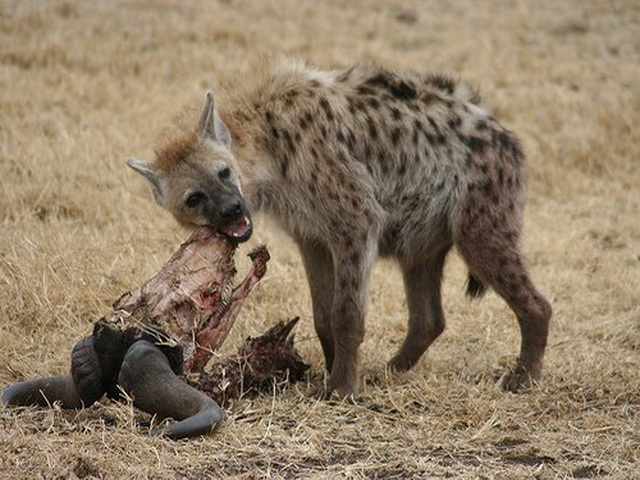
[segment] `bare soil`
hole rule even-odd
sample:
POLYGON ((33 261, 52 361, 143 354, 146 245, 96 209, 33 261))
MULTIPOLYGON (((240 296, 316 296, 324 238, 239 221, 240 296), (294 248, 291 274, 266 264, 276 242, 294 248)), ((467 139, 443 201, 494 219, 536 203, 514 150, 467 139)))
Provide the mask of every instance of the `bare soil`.
POLYGON ((71 347, 119 296, 153 274, 188 234, 154 204, 145 182, 124 165, 128 154, 150 160, 159 135, 187 105, 199 105, 207 87, 223 95, 225 86, 251 76, 250 61, 262 50, 300 56, 325 69, 371 60, 399 68, 451 72, 477 86, 495 114, 521 137, 529 159, 529 197, 525 218, 525 250, 535 281, 554 305, 554 319, 542 382, 532 393, 516 395, 500 390, 499 379, 518 351, 519 334, 513 314, 494 293, 478 303, 464 299, 465 268, 454 253, 449 258, 443 292, 448 328, 411 373, 391 376, 384 367, 404 336, 407 315, 400 274, 392 261, 379 262, 372 281, 366 338, 361 350, 361 395, 355 404, 315 400, 311 393, 325 381, 321 349, 314 333, 304 272, 294 244, 267 219, 258 218, 254 238, 237 254, 239 277, 249 266, 243 255, 258 243, 267 243, 272 256, 267 277, 250 297, 220 355, 234 351, 247 336, 260 334, 280 320, 300 315, 295 345, 311 368, 304 382, 252 398, 243 397, 226 407, 226 419, 216 434, 200 439, 176 442, 148 436, 151 420, 127 405, 103 401, 83 411, 0 408, 0 478, 284 478, 640 478, 640 5, 637 1, 515 0, 476 2, 421 1, 195 0, 76 1, 0 0, 0 389, 19 380, 66 371, 71 347))

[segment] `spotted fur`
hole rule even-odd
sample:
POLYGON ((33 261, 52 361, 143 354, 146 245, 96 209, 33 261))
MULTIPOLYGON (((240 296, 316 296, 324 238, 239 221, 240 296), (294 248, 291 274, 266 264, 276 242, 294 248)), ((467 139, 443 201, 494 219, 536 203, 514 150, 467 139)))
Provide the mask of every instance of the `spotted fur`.
POLYGON ((470 270, 468 294, 479 297, 489 286, 505 299, 517 316, 523 337, 518 365, 505 382, 510 390, 525 387, 540 375, 552 308, 535 288, 524 265, 519 245, 524 199, 524 155, 518 139, 487 111, 476 92, 449 76, 390 71, 374 65, 361 65, 345 70, 319 71, 297 61, 285 60, 269 64, 251 84, 240 87, 222 102, 219 116, 234 140, 224 156, 197 139, 167 146, 157 159, 164 175, 192 175, 182 167, 194 158, 225 162, 235 170, 250 210, 268 211, 298 243, 311 289, 315 327, 322 345, 330 378, 329 388, 347 396, 356 391, 358 346, 363 341, 367 288, 372 265, 377 255, 395 256, 402 268, 409 310, 409 327, 404 343, 389 365, 403 371, 413 366, 445 327, 439 290, 446 253, 455 245, 470 270))

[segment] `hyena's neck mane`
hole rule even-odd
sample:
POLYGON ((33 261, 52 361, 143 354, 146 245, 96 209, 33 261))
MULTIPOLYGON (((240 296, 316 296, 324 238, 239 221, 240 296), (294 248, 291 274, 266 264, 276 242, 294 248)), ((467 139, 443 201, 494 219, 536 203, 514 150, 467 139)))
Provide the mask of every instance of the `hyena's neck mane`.
POLYGON ((322 77, 330 74, 309 68, 303 62, 286 58, 278 58, 265 61, 250 73, 252 78, 228 88, 218 104, 220 117, 231 133, 232 143, 231 149, 238 164, 237 166, 245 195, 262 195, 269 185, 279 181, 281 177, 276 156, 273 150, 275 140, 280 135, 287 135, 284 130, 280 132, 273 132, 272 119, 281 117, 292 107, 296 96, 318 84, 322 77))
POLYGON ((322 75, 323 73, 309 68, 301 61, 283 57, 266 59, 250 71, 250 77, 242 82, 235 83, 228 89, 219 105, 220 116, 230 130, 236 149, 241 150, 249 145, 265 141, 264 135, 272 133, 265 130, 265 117, 268 111, 278 115, 278 105, 286 101, 287 96, 309 86, 310 77, 315 74, 322 75))

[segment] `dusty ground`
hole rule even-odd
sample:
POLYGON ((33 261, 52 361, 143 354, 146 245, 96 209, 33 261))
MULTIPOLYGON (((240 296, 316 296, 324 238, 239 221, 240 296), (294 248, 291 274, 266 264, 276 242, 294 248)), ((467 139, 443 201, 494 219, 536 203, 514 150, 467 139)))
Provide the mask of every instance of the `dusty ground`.
POLYGON ((153 202, 146 185, 122 161, 128 154, 150 160, 157 137, 183 105, 200 102, 205 89, 243 80, 248 60, 262 49, 299 55, 325 68, 369 59, 404 68, 452 71, 478 86, 498 117, 520 135, 529 156, 529 202, 527 207, 525 249, 535 280, 553 303, 555 314, 542 385, 527 396, 503 393, 496 380, 516 355, 519 336, 513 315, 494 294, 474 304, 463 299, 464 269, 455 254, 448 261, 444 291, 448 329, 412 373, 388 377, 383 366, 403 337, 406 312, 399 273, 392 263, 379 263, 373 282, 366 340, 362 347, 362 395, 356 405, 317 402, 308 393, 323 381, 322 356, 312 327, 309 298, 301 264, 292 244, 263 218, 251 243, 267 242, 273 257, 267 279, 250 299, 226 345, 227 351, 280 319, 296 315, 304 317, 296 335, 299 350, 313 366, 308 382, 270 395, 235 402, 223 426, 214 436, 180 443, 150 437, 130 406, 103 402, 81 412, 0 408, 0 477, 240 478, 269 477, 640 478, 640 137, 640 4, 635 1, 501 1, 468 3, 443 1, 333 2, 260 0, 100 2, 1 0, 0 15, 0 388, 22 379, 66 371, 70 347, 121 294, 153 273, 186 235, 153 202))

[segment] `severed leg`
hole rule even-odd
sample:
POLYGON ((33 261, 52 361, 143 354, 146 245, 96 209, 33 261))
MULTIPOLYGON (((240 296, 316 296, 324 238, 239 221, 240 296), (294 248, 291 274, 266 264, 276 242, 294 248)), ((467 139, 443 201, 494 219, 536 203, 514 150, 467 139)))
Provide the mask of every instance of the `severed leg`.
POLYGON ((155 345, 143 340, 133 344, 126 353, 118 378, 118 382, 125 392, 133 398, 134 406, 146 412, 161 418, 172 418, 178 421, 160 433, 170 438, 176 439, 208 434, 222 422, 223 414, 217 403, 205 394, 188 385, 173 372, 165 355, 155 345))
POLYGON ((100 380, 101 370, 93 345, 93 337, 89 336, 82 339, 73 346, 71 357, 71 374, 42 378, 21 382, 11 386, 2 393, 0 402, 5 405, 22 406, 48 406, 55 402, 59 403, 61 407, 67 409, 82 408, 90 405, 99 399, 105 391, 100 380))

